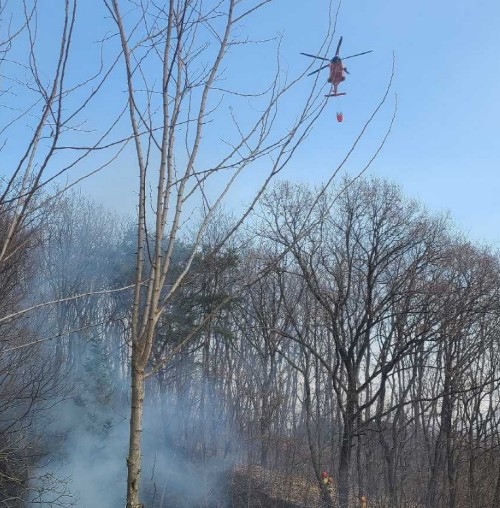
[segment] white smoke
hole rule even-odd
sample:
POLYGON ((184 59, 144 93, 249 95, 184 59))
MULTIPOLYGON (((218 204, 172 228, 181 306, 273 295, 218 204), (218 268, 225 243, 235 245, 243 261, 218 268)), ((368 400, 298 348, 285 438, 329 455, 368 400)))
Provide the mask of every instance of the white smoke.
MULTIPOLYGON (((236 439, 228 425, 222 420, 214 391, 206 387, 203 415, 198 414, 198 407, 189 396, 180 397, 164 393, 160 397, 155 386, 146 398, 142 439, 143 462, 141 483, 144 502, 149 507, 187 508, 224 506, 225 500, 221 488, 221 477, 234 463, 236 459, 234 443, 236 439)), ((127 390, 122 379, 115 382, 115 394, 109 405, 92 403, 89 394, 79 393, 83 385, 75 383, 75 396, 55 407, 51 425, 46 428, 46 444, 49 453, 40 465, 37 476, 59 478, 66 487, 67 496, 58 496, 49 491, 37 497, 37 504, 41 506, 74 506, 78 508, 117 508, 125 505, 128 440, 128 421, 127 390)))

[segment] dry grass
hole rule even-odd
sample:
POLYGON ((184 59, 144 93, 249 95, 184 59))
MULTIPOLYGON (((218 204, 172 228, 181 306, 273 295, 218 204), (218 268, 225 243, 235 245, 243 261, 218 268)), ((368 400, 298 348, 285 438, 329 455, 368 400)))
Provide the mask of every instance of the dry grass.
MULTIPOLYGON (((320 490, 316 483, 309 481, 301 475, 285 474, 281 472, 263 468, 255 465, 239 465, 234 468, 231 475, 231 487, 234 501, 244 502, 241 504, 246 507, 306 508, 320 508, 320 490)), ((233 506, 238 506, 237 502, 233 506)))

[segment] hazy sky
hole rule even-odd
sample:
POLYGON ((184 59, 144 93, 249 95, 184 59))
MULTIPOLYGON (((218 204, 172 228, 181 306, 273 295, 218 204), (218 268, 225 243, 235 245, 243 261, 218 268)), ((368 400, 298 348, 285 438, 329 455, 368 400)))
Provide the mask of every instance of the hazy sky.
MULTIPOLYGON (((340 100, 345 122, 338 124, 335 117, 337 105, 332 101, 284 176, 291 179, 318 184, 329 176, 379 101, 388 82, 394 52, 396 68, 392 94, 349 164, 347 170, 354 175, 371 156, 390 120, 396 93, 398 104, 397 118, 391 134, 383 150, 370 169, 371 174, 399 183, 408 196, 417 198, 432 210, 449 210, 456 223, 473 238, 500 245, 500 135, 500 56, 500 2, 496 0, 420 0, 412 2, 399 0, 344 0, 341 5, 336 34, 344 36, 343 55, 374 49, 373 53, 345 62, 351 74, 341 88, 349 94, 340 100)), ((267 38, 278 33, 284 34, 281 49, 283 69, 293 73, 305 68, 311 62, 299 52, 316 52, 326 32, 328 0, 275 0, 247 23, 246 30, 257 38, 267 38)), ((132 158, 88 181, 83 190, 122 212, 133 213, 137 178, 132 158)), ((228 60, 227 83, 242 82, 250 87, 271 77, 275 61, 272 50, 256 46, 254 53, 246 51, 245 61, 228 60)), ((89 39, 101 37, 105 23, 101 0, 80 1, 80 27, 89 39)), ((248 175, 235 190, 230 206, 248 198, 247 190, 258 184, 248 175)), ((121 93, 108 93, 99 112, 105 120, 107 106, 123 100, 124 83, 114 87, 121 93)), ((81 45, 77 49, 82 63, 96 55, 81 45)), ((306 94, 312 84, 310 77, 300 84, 299 94, 306 94)), ((326 69, 320 77, 326 81, 326 69)), ((46 10, 47 22, 52 14, 46 10)))

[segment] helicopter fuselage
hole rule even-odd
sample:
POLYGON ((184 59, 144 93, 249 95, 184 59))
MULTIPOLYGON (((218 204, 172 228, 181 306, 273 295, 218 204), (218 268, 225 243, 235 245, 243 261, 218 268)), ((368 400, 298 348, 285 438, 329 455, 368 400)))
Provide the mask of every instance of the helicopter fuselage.
POLYGON ((331 83, 332 87, 330 93, 326 96, 334 96, 343 95, 346 93, 338 93, 337 90, 339 84, 345 80, 345 70, 341 59, 337 57, 331 61, 329 65, 329 72, 328 83, 331 83))

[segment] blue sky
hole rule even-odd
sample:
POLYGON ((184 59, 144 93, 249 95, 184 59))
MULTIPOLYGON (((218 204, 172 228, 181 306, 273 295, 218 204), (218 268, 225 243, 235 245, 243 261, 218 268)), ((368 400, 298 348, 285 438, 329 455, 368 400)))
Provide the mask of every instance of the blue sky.
MULTIPOLYGON (((323 178, 342 152, 342 147, 352 139, 380 96, 387 80, 393 51, 396 59, 396 72, 393 89, 398 95, 398 114, 392 133, 383 151, 373 165, 369 173, 400 183, 407 195, 417 198, 433 210, 449 210, 457 225, 473 238, 500 245, 500 86, 500 2, 493 0, 473 1, 451 0, 409 2, 397 0, 383 0, 376 2, 355 0, 343 2, 338 22, 337 34, 344 36, 344 51, 351 54, 373 48, 374 53, 351 60, 348 66, 351 73, 344 87, 348 93, 342 104, 345 119, 343 124, 337 124, 334 117, 335 106, 324 116, 301 156, 301 164, 312 166, 306 177, 316 170, 323 178)), ((285 33, 293 50, 288 58, 300 60, 295 51, 313 52, 315 45, 321 38, 323 21, 320 5, 327 2, 303 2, 318 8, 300 6, 300 10, 281 8, 284 14, 280 22, 287 25, 285 33)), ((361 161, 370 154, 372 132, 355 159, 361 161)), ((274 5, 276 16, 269 19, 279 19, 279 2, 274 5)), ((348 169, 354 174, 357 168, 354 162, 348 169)), ((377 126, 381 131, 385 125, 382 120, 377 126)), ((387 121, 387 110, 382 116, 387 121)))
MULTIPOLYGON (((395 93, 398 98, 398 111, 393 130, 383 150, 370 169, 370 174, 399 183, 408 197, 415 197, 433 211, 449 211, 459 227, 475 240, 484 240, 500 247, 500 100, 498 96, 500 89, 500 2, 496 0, 419 0, 415 2, 396 0, 342 0, 336 34, 344 36, 343 55, 373 49, 374 53, 347 61, 350 74, 342 86, 347 95, 339 102, 345 118, 342 124, 337 123, 335 117, 337 106, 333 100, 283 177, 316 185, 325 180, 341 159, 383 94, 389 79, 394 52, 396 65, 392 94, 347 167, 349 174, 355 174, 370 157, 384 133, 392 114, 395 93)), ((303 69, 311 62, 299 52, 316 52, 327 30, 329 0, 274 0, 256 16, 247 20, 245 31, 257 38, 266 38, 283 33, 281 52, 283 69, 293 74, 303 69)), ((133 214, 135 203, 136 170, 131 155, 84 184, 83 191, 122 213, 133 214)), ((80 1, 79 33, 84 35, 75 47, 77 60, 74 70, 90 70, 96 63, 97 45, 89 46, 111 27, 100 0, 80 1)), ((275 62, 270 44, 246 51, 244 59, 228 59, 227 84, 252 88, 270 80, 275 62)), ((124 84, 119 74, 114 74, 102 99, 90 111, 100 121, 105 122, 124 100, 124 84)), ((228 205, 236 207, 248 197, 248 190, 257 187, 258 182, 249 175, 238 184, 228 205)), ((291 110, 313 84, 308 77, 283 107, 291 110)), ((46 10, 41 23, 51 24, 56 13, 46 10)), ((326 81, 327 74, 325 70, 319 78, 326 81)), ((48 50, 50 46, 50 32, 46 38, 48 50)))

